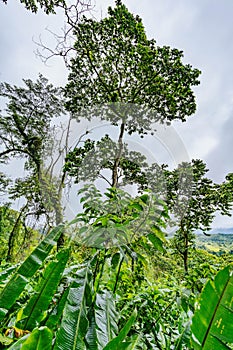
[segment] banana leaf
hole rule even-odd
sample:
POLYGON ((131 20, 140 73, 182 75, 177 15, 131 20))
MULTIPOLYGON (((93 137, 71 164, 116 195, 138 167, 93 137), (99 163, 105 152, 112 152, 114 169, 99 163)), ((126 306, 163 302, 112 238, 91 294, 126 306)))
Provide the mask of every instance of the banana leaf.
POLYGON ((88 327, 88 321, 87 317, 88 307, 91 305, 92 301, 91 273, 89 267, 85 267, 77 272, 77 277, 70 287, 66 303, 64 308, 63 315, 60 328, 57 333, 56 341, 55 343, 54 350, 82 350, 86 349, 86 347, 84 339, 86 335, 88 327))
POLYGON ((195 350, 203 349, 204 350, 211 350, 216 349, 218 350, 233 349, 233 269, 231 264, 218 273, 213 281, 208 281, 201 294, 199 307, 195 312, 192 321, 191 332, 192 330, 192 343, 195 350))
MULTIPOLYGON (((136 335, 130 338, 129 341, 128 341, 122 344, 126 344, 126 349, 129 350, 137 350, 142 349, 142 334, 137 334, 139 335, 136 335)), ((145 348, 143 345, 143 349, 145 348)))
POLYGON ((59 324, 62 317, 63 311, 67 298, 69 292, 69 288, 67 288, 62 294, 61 298, 58 301, 54 308, 51 312, 47 320, 45 325, 52 330, 56 330, 59 324))
POLYGON ((118 314, 115 307, 115 303, 114 298, 110 292, 106 290, 105 291, 96 295, 96 300, 94 308, 90 312, 88 316, 89 322, 89 327, 86 339, 88 345, 88 349, 93 350, 101 350, 115 337, 118 332, 118 328, 116 322, 118 318, 118 314))
POLYGON ((60 236, 63 230, 63 226, 61 225, 52 230, 21 265, 17 271, 13 275, 9 281, 3 289, 0 294, 0 321, 3 319, 18 298, 31 278, 35 273, 43 264, 45 259, 49 254, 51 250, 60 236))
POLYGON ((30 335, 26 335, 26 336, 20 339, 9 348, 9 350, 51 350, 52 348, 52 344, 53 334, 49 328, 45 327, 41 327, 33 330, 33 331, 30 335))
POLYGON ((32 296, 24 309, 20 310, 20 318, 18 315, 18 321, 16 325, 18 328, 31 331, 37 326, 39 325, 46 315, 49 305, 56 291, 58 286, 67 262, 69 257, 69 250, 65 250, 58 253, 54 260, 49 263, 44 272, 39 282, 35 288, 35 292, 32 296))
POLYGON ((111 340, 103 349, 104 350, 119 350, 130 349, 131 343, 125 342, 125 340, 133 324, 134 324, 137 317, 137 312, 135 309, 127 322, 118 335, 118 336, 111 340))
POLYGON ((7 268, 0 272, 0 284, 5 282, 5 281, 10 275, 11 274, 16 270, 17 266, 18 265, 13 265, 15 266, 11 266, 7 268))

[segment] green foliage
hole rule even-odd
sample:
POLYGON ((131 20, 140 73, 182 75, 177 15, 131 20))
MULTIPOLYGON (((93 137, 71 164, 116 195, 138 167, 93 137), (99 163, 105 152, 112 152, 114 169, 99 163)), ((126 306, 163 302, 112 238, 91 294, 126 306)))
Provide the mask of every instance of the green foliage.
POLYGON ((132 314, 129 319, 125 325, 121 330, 118 336, 116 337, 107 344, 103 349, 104 350, 112 350, 117 349, 121 350, 126 349, 132 349, 132 344, 130 341, 127 345, 127 343, 123 343, 123 341, 126 337, 130 330, 136 319, 137 314, 135 309, 135 311, 132 314))
POLYGON ((233 283, 232 266, 228 266, 219 272, 213 281, 208 281, 200 297, 199 306, 196 311, 192 320, 192 341, 195 350, 198 349, 208 350, 215 349, 231 349, 233 344, 233 318, 232 297, 233 283))
MULTIPOLYGON (((65 4, 64 0, 60 0, 56 1, 52 0, 20 0, 21 3, 23 3, 26 9, 31 11, 31 12, 35 13, 37 12, 39 8, 43 9, 46 14, 50 14, 50 13, 54 14, 55 12, 56 7, 60 6, 65 4)), ((7 4, 7 0, 2 0, 3 2, 3 3, 7 4)))
POLYGON ((34 290, 34 293, 24 308, 20 310, 17 316, 17 320, 16 327, 32 331, 46 316, 46 313, 52 299, 60 282, 61 277, 67 263, 69 256, 69 251, 62 251, 56 255, 56 259, 50 262, 46 268, 40 280, 34 290))
POLYGON ((195 230, 202 230, 204 233, 210 229, 215 216, 216 211, 220 211, 224 215, 230 215, 230 210, 232 206, 232 185, 231 176, 229 175, 228 180, 222 184, 218 185, 204 175, 209 171, 203 161, 193 159, 191 163, 183 163, 179 165, 177 169, 171 171, 164 168, 164 175, 166 179, 167 189, 167 195, 166 202, 169 208, 174 215, 177 222, 178 228, 173 239, 173 243, 176 250, 183 258, 184 266, 186 273, 188 270, 188 254, 190 249, 194 247, 195 237, 195 230))
MULTIPOLYGON (((106 348, 113 349, 114 343, 122 349, 129 345, 126 340, 127 335, 135 320, 136 314, 134 313, 126 324, 118 334, 117 322, 119 315, 116 309, 113 294, 109 291, 104 290, 96 293, 93 287, 93 276, 91 268, 93 264, 93 259, 88 262, 83 267, 79 266, 69 267, 66 272, 64 270, 69 256, 68 251, 60 251, 45 267, 35 252, 28 257, 31 263, 31 270, 26 277, 24 273, 26 284, 20 287, 17 278, 19 271, 24 270, 27 261, 22 264, 14 274, 10 280, 11 290, 8 283, 7 295, 10 296, 11 304, 18 313, 16 318, 9 315, 3 314, 1 328, 7 328, 6 335, 0 339, 2 344, 11 344, 16 338, 22 337, 12 344, 10 349, 52 349, 52 340, 54 339, 54 349, 82 349, 86 350, 93 349, 103 349, 106 345, 106 348), (20 304, 25 302, 21 296, 24 287, 29 287, 29 276, 35 281, 31 285, 33 292, 28 302, 20 310, 20 304), (40 266, 42 269, 42 274, 38 281, 36 272, 40 266), (66 282, 64 284, 62 275, 63 271, 66 275, 66 282), (54 299, 57 306, 53 307, 54 299), (14 338, 7 336, 11 334, 15 337, 14 338)), ((48 255, 54 243, 53 239, 58 239, 58 232, 62 233, 59 228, 39 246, 36 251, 42 251, 45 259, 48 255), (42 249, 46 242, 48 250, 42 249)), ((7 302, 4 298, 5 293, 0 297, 7 302)))
POLYGON ((42 327, 38 328, 35 328, 30 335, 25 336, 15 343, 8 349, 12 350, 51 350, 52 348, 52 334, 51 330, 46 327, 42 327))
POLYGON ((221 233, 215 233, 207 236, 205 235, 198 235, 196 239, 196 247, 207 250, 209 253, 214 254, 218 256, 221 256, 228 253, 233 253, 233 234, 229 233, 225 234, 221 233))
POLYGON ((60 328, 57 334, 55 346, 55 350, 62 349, 66 350, 73 349, 85 349, 85 343, 84 339, 87 332, 88 327, 87 308, 92 302, 90 286, 91 274, 88 266, 77 272, 76 280, 75 280, 70 287, 65 306, 63 311, 63 315, 60 328))
POLYGON ((140 18, 131 14, 123 4, 118 2, 114 8, 109 8, 107 17, 99 21, 83 17, 76 29, 75 56, 71 62, 71 72, 69 76, 69 81, 65 89, 65 93, 68 99, 66 108, 79 118, 79 113, 89 119, 94 115, 109 121, 114 125, 120 125, 123 121, 126 131, 130 133, 136 132, 143 134, 151 130, 151 124, 158 121, 162 123, 178 119, 185 121, 186 116, 193 114, 196 108, 192 86, 199 84, 198 77, 200 72, 189 65, 184 65, 181 60, 183 55, 181 51, 167 47, 160 47, 156 46, 155 40, 147 40, 144 27, 140 18), (89 111, 96 106, 94 114, 89 111), (100 104, 103 108, 98 107, 100 104))
POLYGON ((25 220, 24 213, 16 211, 10 208, 10 205, 4 204, 0 209, 0 248, 1 264, 5 261, 12 262, 17 262, 25 258, 36 244, 38 243, 39 237, 39 233, 26 225, 25 220))
MULTIPOLYGON (((52 256, 48 256, 64 228, 62 226, 52 231, 20 267, 14 272, 15 267, 2 272, 3 279, 10 279, 0 296, 2 311, 1 323, 2 335, 0 339, 3 348, 16 349, 46 349, 82 349, 86 350, 115 349, 194 349, 190 343, 192 330, 194 340, 200 331, 195 324, 212 321, 206 327, 208 333, 216 324, 209 314, 209 307, 212 309, 214 299, 217 312, 212 311, 217 318, 221 317, 224 325, 232 313, 230 304, 222 308, 223 303, 229 303, 231 299, 232 283, 231 269, 229 266, 220 272, 213 282, 208 282, 200 299, 201 307, 195 311, 191 331, 190 320, 194 310, 194 304, 198 290, 193 293, 190 289, 190 277, 197 270, 194 265, 187 280, 180 280, 180 272, 173 266, 173 277, 164 269, 154 285, 152 275, 146 276, 146 265, 142 264, 145 252, 155 258, 153 249, 149 252, 141 242, 146 238, 143 233, 136 246, 132 244, 101 249, 92 249, 92 257, 81 265, 69 265, 69 251, 64 250, 52 256), (143 278, 141 283, 136 287, 140 265, 143 278), (129 260, 131 256, 132 261, 131 270, 129 260), (138 274, 134 282, 134 274, 138 274)), ((129 195, 124 196, 114 188, 107 192, 114 210, 123 201, 126 217, 143 210, 142 202, 133 201, 129 195)), ((102 226, 106 223, 104 211, 109 207, 108 201, 96 212, 91 214, 92 226, 97 220, 102 226)), ((144 210, 149 206, 150 197, 147 193, 138 198, 145 204, 144 210)), ((168 259, 170 252, 157 250, 158 260, 166 254, 168 259)), ((209 271, 207 262, 201 269, 209 271)), ((128 222, 124 220, 120 225, 127 226, 128 222)), ((98 198, 98 191, 93 188, 91 193, 96 193, 98 198)), ((174 263, 170 255, 171 269, 174 263)), ((207 277, 213 277, 214 269, 207 277)), ((226 337, 231 330, 228 325, 226 337)), ((84 209, 91 208, 91 202, 84 209)), ((225 341, 231 343, 230 337, 225 341)))
MULTIPOLYGON (((68 173, 68 175, 74 178, 76 183, 83 181, 88 182, 86 181, 94 182, 97 178, 104 179, 110 186, 112 181, 102 174, 104 170, 109 170, 112 172, 114 168, 114 163, 117 156, 118 146, 107 134, 99 141, 94 141, 87 139, 84 143, 83 147, 77 147, 68 153, 65 162, 64 171, 68 173)), ((118 178, 118 186, 124 186, 128 184, 138 184, 142 188, 147 181, 147 175, 146 171, 149 166, 146 161, 146 157, 140 153, 135 151, 129 151, 127 144, 124 144, 120 160, 118 166, 118 173, 121 174, 118 178)))
POLYGON ((9 187, 8 193, 9 198, 15 200, 22 197, 27 206, 27 214, 32 216, 34 214, 37 218, 43 215, 54 224, 59 224, 62 220, 62 214, 60 192, 60 184, 57 178, 53 177, 53 166, 46 166, 46 160, 49 165, 54 155, 54 135, 55 129, 51 120, 64 114, 63 97, 61 89, 49 84, 48 80, 40 74, 36 82, 29 79, 23 79, 25 87, 21 87, 13 86, 7 83, 0 83, 0 96, 4 97, 7 101, 4 113, 1 117, 0 126, 0 143, 1 147, 0 158, 1 162, 7 163, 16 158, 22 159, 26 175, 25 177, 17 178, 9 187), (56 216, 53 219, 49 216, 56 216))
POLYGON ((160 228, 165 226, 165 219, 168 217, 167 210, 164 203, 149 192, 143 194, 134 198, 127 193, 119 189, 109 188, 105 194, 106 201, 98 190, 93 186, 86 186, 80 191, 82 195, 81 202, 83 203, 84 213, 78 214, 73 223, 80 222, 84 224, 88 222, 88 225, 82 225, 76 238, 88 246, 102 248, 108 248, 114 246, 128 246, 144 235, 150 243, 159 249, 162 248, 164 238, 160 228))
POLYGON ((0 321, 6 316, 29 282, 30 279, 43 264, 45 259, 56 243, 62 232, 63 228, 62 226, 56 228, 49 233, 44 239, 35 249, 32 253, 21 265, 17 270, 3 289, 0 294, 0 321))
MULTIPOLYGON (((233 259, 227 255, 226 260, 194 249, 194 229, 208 230, 217 209, 224 215, 229 215, 232 203, 233 174, 229 174, 220 186, 204 176, 208 170, 201 160, 181 164, 175 171, 156 164, 148 166, 145 157, 139 153, 131 151, 123 141, 125 131, 129 134, 136 132, 142 136, 152 131, 153 122, 169 123, 176 119, 183 121, 196 110, 196 105, 192 87, 199 84, 199 71, 182 63, 183 52, 169 47, 157 47, 155 40, 148 40, 141 19, 133 14, 118 0, 114 8, 109 8, 107 17, 98 21, 84 17, 73 28, 76 39, 68 83, 64 89, 55 88, 40 75, 38 81, 24 80, 27 88, 19 88, 6 83, 0 85, 0 95, 9 100, 0 122, 1 162, 7 162, 16 157, 23 158, 28 177, 16 180, 9 191, 12 200, 23 196, 27 203, 18 214, 2 206, 0 243, 8 244, 15 256, 14 243, 26 226, 21 224, 21 215, 25 219, 32 207, 36 216, 46 215, 49 223, 63 221, 61 195, 67 172, 78 182, 103 178, 111 186, 104 194, 92 184, 83 187, 79 192, 83 209, 70 224, 54 227, 20 266, 2 265, 0 273, 0 346, 4 349, 106 350, 141 349, 223 349, 232 348, 232 266, 221 269, 233 259), (82 147, 77 147, 67 155, 63 175, 54 178, 53 171, 57 160, 46 167, 43 159, 52 155, 56 145, 62 158, 67 153, 69 128, 64 151, 59 143, 52 143, 52 119, 64 113, 64 95, 66 108, 76 119, 98 117, 119 127, 119 137, 116 143, 107 135, 98 141, 87 139, 82 147), (169 219, 168 209, 178 218, 178 229, 173 240, 167 241, 163 232, 169 219), (67 247, 56 253, 54 247, 66 231, 72 235, 65 243, 67 247), (134 197, 118 187, 136 183, 140 192, 134 197), (189 265, 189 274, 185 274, 181 268, 182 258, 187 273, 189 265), (105 177, 106 170, 111 172, 111 180, 105 177), (194 307, 196 300, 200 300, 199 309, 194 307), (49 216, 54 209, 55 221, 49 216), (162 195, 166 202, 162 201, 155 193, 162 195)), ((56 6, 69 10, 65 2, 22 0, 26 7, 35 13, 40 6, 48 13, 53 12, 56 6)), ((9 187, 9 180, 0 172, 0 191, 4 193, 4 186, 9 187)))
POLYGON ((23 79, 25 87, 12 86, 7 83, 0 83, 0 96, 7 98, 8 102, 5 110, 6 114, 1 116, 0 130, 1 144, 6 148, 0 152, 0 157, 7 160, 9 155, 27 156, 37 164, 39 161, 48 141, 48 133, 51 132, 50 127, 50 123, 51 119, 60 115, 63 111, 62 94, 61 89, 53 87, 53 85, 48 83, 50 82, 40 74, 36 82, 29 79, 23 79))

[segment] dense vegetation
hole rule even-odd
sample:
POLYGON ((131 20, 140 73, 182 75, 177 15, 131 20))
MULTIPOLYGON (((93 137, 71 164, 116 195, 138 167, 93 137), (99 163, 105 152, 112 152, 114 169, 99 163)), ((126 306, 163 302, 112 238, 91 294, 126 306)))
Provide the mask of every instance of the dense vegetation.
MULTIPOLYGON (((233 174, 227 174, 224 182, 218 185, 206 176, 208 170, 202 159, 183 163, 171 170, 166 164, 149 164, 144 154, 131 149, 125 142, 125 135, 138 135, 143 138, 156 132, 156 124, 171 124, 173 120, 185 121, 197 109, 192 87, 199 84, 200 71, 182 63, 183 52, 169 47, 158 47, 155 40, 148 40, 141 18, 131 14, 122 2, 118 0, 114 8, 109 8, 107 16, 99 21, 84 16, 70 17, 66 2, 23 1, 27 9, 36 12, 40 6, 48 13, 55 12, 57 7, 64 9, 73 37, 73 46, 59 54, 65 59, 69 73, 67 86, 56 88, 40 75, 36 82, 24 78, 24 87, 1 83, 0 94, 7 101, 0 123, 1 142, 0 160, 3 165, 21 158, 27 176, 9 179, 5 173, 0 173, 0 190, 5 199, 0 208, 0 240, 1 244, 0 285, 0 348, 13 350, 56 349, 98 350, 149 349, 233 349, 233 319, 232 296, 233 290, 232 249, 221 249, 221 254, 205 250, 195 235, 196 230, 208 231, 217 211, 229 216, 233 201, 233 174), (75 147, 71 147, 69 141, 72 122, 78 125, 82 119, 104 121, 118 134, 116 141, 107 134, 91 140, 91 129, 79 135, 75 147), (64 220, 64 192, 74 183, 80 184, 78 195, 83 208, 70 223, 64 220), (168 226, 177 228, 173 238, 167 237, 166 230, 168 226), (11 208, 17 199, 25 204, 17 211, 11 208), (67 121, 59 127, 59 118, 67 121), (68 57, 68 51, 73 51, 72 59, 68 57)), ((82 12, 90 9, 89 1, 80 3, 82 12)), ((79 2, 74 5, 77 11, 79 2)))

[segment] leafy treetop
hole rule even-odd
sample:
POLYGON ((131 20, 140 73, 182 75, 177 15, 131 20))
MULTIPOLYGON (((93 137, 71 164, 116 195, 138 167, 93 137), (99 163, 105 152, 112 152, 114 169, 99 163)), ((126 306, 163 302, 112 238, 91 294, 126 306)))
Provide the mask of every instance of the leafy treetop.
MULTIPOLYGON (((66 1, 62 0, 20 0, 21 3, 24 4, 24 5, 26 9, 32 11, 30 12, 36 13, 40 7, 41 8, 45 11, 46 14, 55 13, 55 8, 60 5, 64 5, 66 1)), ((2 0, 3 2, 3 3, 7 4, 7 0, 2 0)))
POLYGON ((199 84, 198 78, 200 71, 182 63, 183 52, 166 46, 162 47, 157 46, 155 40, 148 40, 141 19, 129 12, 125 5, 117 0, 115 8, 109 8, 107 17, 99 21, 83 17, 76 29, 75 57, 71 61, 70 66, 71 72, 69 76, 69 81, 65 89, 68 100, 66 104, 67 109, 77 116, 82 112, 86 118, 90 120, 93 106, 100 105, 108 105, 109 110, 103 109, 95 110, 95 116, 99 115, 102 119, 106 119, 115 125, 124 122, 126 131, 130 133, 134 132, 145 133, 150 130, 152 122, 169 123, 176 118, 185 121, 186 117, 194 113, 196 108, 195 98, 191 87, 199 84))

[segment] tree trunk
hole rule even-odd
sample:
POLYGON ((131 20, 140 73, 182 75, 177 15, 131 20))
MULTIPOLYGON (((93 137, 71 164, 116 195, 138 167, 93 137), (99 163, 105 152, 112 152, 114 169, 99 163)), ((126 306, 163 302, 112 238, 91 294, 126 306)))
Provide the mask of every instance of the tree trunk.
POLYGON ((112 174, 112 187, 117 187, 118 183, 118 169, 120 162, 123 150, 123 139, 125 128, 125 124, 122 120, 122 123, 120 129, 120 133, 118 141, 118 150, 114 164, 112 174))
POLYGON ((183 255, 184 269, 186 274, 188 274, 188 247, 189 249, 188 245, 189 243, 188 236, 188 232, 186 231, 184 231, 184 250, 183 255))
POLYGON ((8 241, 8 249, 6 258, 6 262, 11 262, 12 260, 13 251, 14 245, 14 241, 16 237, 15 236, 16 230, 20 224, 20 221, 23 213, 26 208, 26 206, 24 206, 21 210, 16 220, 12 230, 11 230, 8 241))

